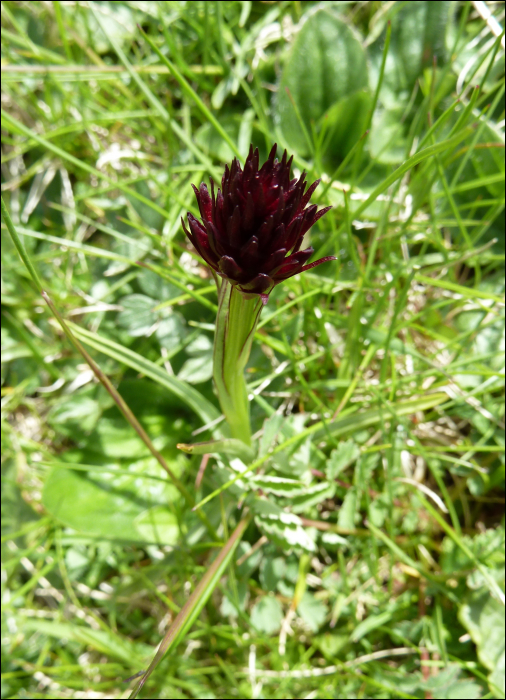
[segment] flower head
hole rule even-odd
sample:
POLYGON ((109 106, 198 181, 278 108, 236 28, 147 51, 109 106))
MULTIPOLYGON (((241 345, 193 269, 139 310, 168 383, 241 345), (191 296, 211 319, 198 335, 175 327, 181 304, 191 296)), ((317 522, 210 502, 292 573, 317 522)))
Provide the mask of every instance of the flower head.
POLYGON ((201 222, 188 212, 189 232, 182 220, 185 233, 201 256, 217 274, 226 279, 245 295, 260 295, 265 304, 272 288, 281 281, 329 260, 335 260, 335 256, 328 256, 310 264, 306 264, 313 252, 313 247, 299 250, 305 234, 331 207, 317 211, 317 205, 308 206, 310 198, 320 181, 315 181, 306 191, 305 172, 299 178, 289 179, 293 156, 288 161, 286 150, 280 162, 275 158, 277 145, 274 145, 267 160, 259 170, 259 151, 251 146, 243 170, 238 160, 234 159, 230 167, 225 166, 221 189, 215 195, 214 184, 211 179, 211 195, 203 182, 198 190, 193 184, 201 216, 201 222))

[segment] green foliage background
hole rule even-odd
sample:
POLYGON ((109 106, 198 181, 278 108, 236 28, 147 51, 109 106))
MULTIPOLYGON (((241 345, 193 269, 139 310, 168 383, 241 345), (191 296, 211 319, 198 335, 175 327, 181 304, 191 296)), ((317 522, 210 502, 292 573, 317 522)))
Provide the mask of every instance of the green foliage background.
POLYGON ((46 290, 72 330, 111 379, 175 474, 200 501, 235 479, 201 508, 213 526, 209 532, 166 476, 49 313, 2 224, 2 511, 3 525, 2 698, 128 697, 127 679, 147 667, 158 643, 247 507, 254 516, 230 566, 188 636, 162 660, 143 692, 146 698, 504 698, 504 57, 504 6, 490 2, 495 22, 484 20, 471 2, 180 2, 3 2, 2 7, 2 190, 10 215, 46 290), (248 475, 238 458, 186 456, 175 444, 210 438, 219 431, 219 411, 210 380, 216 297, 214 282, 183 236, 179 217, 197 209, 190 184, 219 178, 224 162, 246 154, 252 141, 265 158, 274 141, 294 155, 294 170, 322 180, 313 201, 334 208, 310 233, 316 256, 335 254, 339 259, 275 288, 263 313, 247 373, 260 466, 248 475))

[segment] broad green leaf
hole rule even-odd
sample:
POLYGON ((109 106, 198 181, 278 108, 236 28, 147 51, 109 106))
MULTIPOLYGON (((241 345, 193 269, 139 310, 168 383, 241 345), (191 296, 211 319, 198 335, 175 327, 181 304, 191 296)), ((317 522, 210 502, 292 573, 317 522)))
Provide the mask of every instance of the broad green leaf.
POLYGON ((481 588, 467 594, 466 599, 459 612, 459 619, 469 633, 476 645, 481 663, 490 671, 489 681, 502 692, 494 697, 504 697, 505 689, 505 629, 504 606, 485 589, 481 588))
POLYGON ((452 663, 445 668, 439 669, 437 674, 431 675, 427 681, 422 684, 420 689, 432 697, 444 700, 473 700, 482 697, 483 689, 480 685, 470 678, 462 678, 462 670, 458 664, 452 663))
POLYGON ((177 348, 181 347, 187 332, 184 319, 179 313, 173 311, 170 315, 160 320, 156 328, 155 334, 157 339, 162 347, 169 351, 176 351, 177 348))
POLYGON ((72 12, 72 19, 74 30, 81 36, 93 36, 93 50, 99 54, 104 54, 110 50, 108 35, 125 47, 130 45, 138 33, 134 10, 127 5, 120 4, 106 0, 101 5, 100 19, 105 35, 100 31, 100 27, 94 15, 89 12, 72 12))
POLYGON ((452 3, 447 0, 441 0, 440 2, 416 1, 405 4, 392 19, 392 31, 391 48, 392 54, 395 58, 395 66, 387 71, 386 78, 391 84, 395 78, 397 90, 411 90, 415 82, 422 74, 425 67, 431 67, 435 56, 439 66, 444 62, 447 54, 446 39, 449 30, 452 10, 452 3))
POLYGON ((178 375, 178 379, 193 384, 198 384, 209 380, 213 375, 213 366, 212 353, 208 354, 189 358, 183 365, 178 375))
POLYGON ((249 592, 247 583, 244 581, 238 581, 236 587, 237 596, 235 596, 231 593, 228 593, 223 597, 220 609, 221 614, 225 617, 230 617, 237 618, 240 610, 244 612, 249 599, 249 592))
POLYGON ((158 303, 180 296, 181 291, 162 277, 151 270, 146 269, 142 269, 137 276, 136 280, 144 294, 154 300, 158 303))
POLYGON ((267 454, 274 444, 279 433, 285 417, 278 413, 275 413, 264 421, 263 432, 259 442, 259 456, 261 457, 267 454))
POLYGON ((489 180, 496 175, 504 176, 505 170, 504 147, 505 140, 502 132, 482 117, 479 121, 480 123, 480 137, 479 141, 480 147, 473 149, 471 156, 471 162, 479 178, 488 183, 487 188, 492 196, 500 198, 504 196, 504 182, 489 180))
MULTIPOLYGON (((153 393, 152 403, 146 401, 146 396, 149 391, 149 383, 141 380, 133 380, 120 384, 119 391, 131 409, 137 416, 148 433, 156 449, 161 450, 169 446, 174 448, 174 439, 179 431, 187 432, 188 426, 182 418, 176 418, 162 411, 172 402, 157 403, 161 411, 157 412, 154 408, 158 393, 158 387, 153 393), (139 401, 145 404, 140 406, 139 401)), ((131 459, 146 456, 150 454, 149 450, 144 442, 119 412, 115 406, 104 412, 87 442, 87 449, 112 458, 124 458, 131 459)), ((182 455, 178 456, 183 460, 182 455)))
POLYGON ((241 540, 237 548, 237 558, 238 560, 248 554, 247 558, 237 567, 237 574, 240 579, 246 579, 251 576, 252 572, 255 571, 262 559, 263 554, 262 549, 258 549, 251 554, 252 547, 250 543, 241 540))
POLYGON ((390 509, 390 502, 388 496, 385 494, 381 494, 371 502, 368 512, 368 518, 372 524, 379 528, 383 526, 390 509))
MULTIPOLYGON (((297 446, 284 450, 277 454, 272 459, 272 463, 276 471, 292 476, 296 476, 302 479, 308 476, 311 454, 311 438, 308 438, 297 446)), ((296 434, 296 431, 283 425, 283 437, 291 437, 296 434)), ((278 442, 283 442, 280 438, 278 442)))
POLYGON ((302 129, 297 115, 298 111, 306 130, 310 135, 312 122, 317 123, 332 106, 347 97, 367 86, 368 78, 365 52, 353 30, 330 9, 321 9, 309 17, 296 37, 283 70, 275 107, 277 116, 283 135, 289 146, 301 155, 307 156, 312 152, 302 129), (295 110, 292 99, 296 106, 295 110))
POLYGON ((149 542, 156 542, 160 545, 166 546, 177 544, 180 534, 178 522, 176 515, 168 510, 167 505, 160 505, 146 510, 140 513, 134 520, 134 525, 141 538, 149 542))
MULTIPOLYGON (((123 469, 117 475, 112 468, 101 473, 94 470, 87 473, 53 466, 46 479, 43 490, 42 499, 45 508, 57 520, 79 532, 94 536, 100 539, 107 539, 145 543, 160 543, 160 536, 148 511, 154 510, 153 516, 168 535, 167 518, 160 515, 160 509, 170 510, 170 502, 180 497, 170 482, 147 480, 143 479, 143 470, 160 474, 159 465, 154 459, 150 458, 130 465, 131 474, 125 474, 123 469), (139 526, 135 521, 139 517, 139 526)), ((171 530, 169 545, 174 543, 174 531, 171 530)))
POLYGON ((368 141, 368 145, 371 157, 377 162, 390 165, 397 165, 404 160, 406 152, 406 139, 403 132, 404 126, 401 120, 403 110, 398 104, 386 109, 376 110, 374 115, 368 141))
POLYGON ((178 375, 178 378, 191 384, 197 384, 209 380, 213 374, 213 345, 208 335, 200 334, 186 346, 186 353, 191 356, 183 365, 178 375))
POLYGON ((63 398, 52 408, 47 418, 48 422, 54 429, 63 434, 76 440, 82 438, 94 428, 98 421, 101 413, 100 404, 89 396, 77 393, 63 398))
POLYGON ((323 139, 323 162, 326 167, 334 169, 341 163, 344 158, 365 132, 367 127, 369 112, 372 105, 372 96, 367 92, 362 90, 340 100, 329 108, 320 120, 320 129, 324 130, 325 135, 323 139))
POLYGON ((278 583, 285 578, 287 570, 286 557, 264 558, 262 562, 260 570, 260 579, 263 589, 267 591, 272 591, 276 590, 278 583))
POLYGON ((211 340, 208 336, 203 334, 199 334, 195 339, 190 342, 186 348, 186 352, 190 355, 197 356, 211 352, 213 348, 213 345, 211 340))
POLYGON ((324 622, 328 612, 327 605, 322 601, 318 599, 312 594, 306 590, 297 608, 298 614, 313 633, 317 632, 324 622))
POLYGON ((131 336, 135 337, 146 336, 151 332, 158 317, 157 313, 152 310, 157 303, 151 298, 141 294, 133 294, 122 298, 120 302, 123 309, 117 316, 117 322, 119 326, 126 329, 131 336))
MULTIPOLYGON (((234 151, 209 122, 205 122, 197 131, 195 135, 195 142, 201 148, 204 153, 211 155, 216 158, 219 162, 228 163, 235 157, 234 151)), ((242 113, 235 116, 226 116, 220 120, 222 125, 226 132, 230 134, 231 138, 237 141, 242 113)))
POLYGON ((280 602, 273 596, 264 596, 254 605, 251 614, 251 624, 259 631, 269 635, 278 632, 283 618, 283 611, 280 602))

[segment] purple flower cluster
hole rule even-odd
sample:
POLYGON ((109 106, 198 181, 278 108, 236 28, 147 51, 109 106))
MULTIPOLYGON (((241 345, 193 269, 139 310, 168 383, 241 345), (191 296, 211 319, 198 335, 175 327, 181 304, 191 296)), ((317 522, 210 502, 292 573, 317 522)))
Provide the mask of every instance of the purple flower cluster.
POLYGON ((221 188, 215 196, 214 184, 211 179, 211 195, 203 182, 198 190, 193 184, 201 216, 201 222, 188 212, 189 232, 183 222, 185 233, 202 258, 221 276, 246 294, 260 295, 265 304, 271 290, 278 283, 335 257, 329 256, 306 265, 313 252, 313 247, 299 250, 305 234, 331 207, 318 210, 316 205, 307 205, 320 180, 315 181, 306 191, 305 172, 297 179, 289 179, 293 157, 288 160, 286 150, 280 162, 275 156, 278 145, 274 145, 267 160, 259 170, 259 151, 251 146, 243 170, 237 159, 225 167, 221 188))

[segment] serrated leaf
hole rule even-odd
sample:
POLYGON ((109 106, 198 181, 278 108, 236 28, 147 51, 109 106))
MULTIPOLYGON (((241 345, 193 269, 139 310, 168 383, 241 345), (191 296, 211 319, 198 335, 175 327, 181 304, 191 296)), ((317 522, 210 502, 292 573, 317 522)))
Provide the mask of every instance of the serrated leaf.
POLYGON ((357 494, 356 487, 352 487, 346 494, 342 505, 338 514, 338 524, 340 528, 347 529, 355 529, 355 517, 357 510, 357 494))
POLYGON ((297 609, 298 614, 313 633, 317 632, 324 622, 328 612, 327 605, 322 601, 317 599, 314 595, 307 591, 303 595, 297 609))
POLYGON ((282 519, 269 519, 256 516, 255 521, 260 530, 266 534, 269 538, 283 548, 290 550, 295 547, 311 552, 315 551, 316 547, 314 540, 309 535, 306 530, 299 525, 289 524, 284 524, 282 519))
POLYGON ((122 298, 120 302, 123 309, 117 316, 117 323, 120 327, 125 328, 132 337, 146 336, 153 328, 157 320, 158 316, 153 310, 157 303, 151 298, 141 294, 132 294, 122 298))
POLYGON ((213 375, 213 366, 212 353, 189 358, 183 365, 178 375, 178 379, 193 384, 198 384, 209 380, 213 375))
POLYGON ((459 678, 462 674, 462 670, 458 664, 450 664, 445 668, 439 670, 437 674, 431 676, 422 685, 421 689, 434 698, 441 700, 471 700, 482 697, 483 688, 471 678, 459 678))
POLYGON ((249 480, 252 487, 261 489, 265 492, 284 497, 292 497, 303 493, 307 487, 300 481, 287 478, 268 475, 253 476, 249 480))
POLYGON ((349 546, 348 540, 344 537, 336 533, 332 532, 324 532, 321 536, 321 542, 327 547, 335 549, 341 549, 349 546))
POLYGON ((273 502, 259 497, 255 497, 248 501, 252 511, 255 515, 255 521, 258 527, 271 539, 285 549, 290 549, 296 547, 309 551, 314 551, 316 547, 314 540, 309 536, 308 531, 302 527, 300 518, 295 514, 286 512, 273 502))
POLYGON ((501 695, 495 697, 504 697, 505 689, 505 629, 504 606, 486 590, 481 589, 467 593, 466 599, 459 612, 459 620, 468 631, 471 637, 476 644, 480 661, 490 672, 489 679, 495 686, 501 690, 501 695))
POLYGON ((249 501, 250 506, 253 513, 265 519, 278 520, 285 524, 299 525, 301 521, 299 517, 285 511, 279 506, 273 502, 266 499, 256 497, 249 501))
POLYGON ((275 413, 264 421, 263 432, 259 442, 259 457, 263 457, 274 444, 275 440, 279 433, 284 420, 284 418, 281 414, 275 413))
POLYGON ((339 445, 339 447, 331 452, 330 458, 327 463, 326 470, 327 476, 329 480, 333 480, 360 456, 360 447, 352 440, 347 440, 339 445))
POLYGON ((253 607, 251 614, 251 624, 260 632, 267 634, 273 634, 279 631, 283 615, 283 611, 280 602, 273 596, 265 596, 258 601, 253 607))
POLYGON ((291 510, 296 513, 305 511, 313 506, 318 504, 327 499, 331 499, 335 496, 336 484, 324 481, 319 483, 315 483, 309 486, 305 487, 303 494, 294 497, 290 502, 291 510))
POLYGON ((261 566, 260 575, 260 579, 263 589, 267 591, 275 591, 280 581, 285 578, 287 568, 286 559, 283 557, 270 557, 264 559, 261 566))

